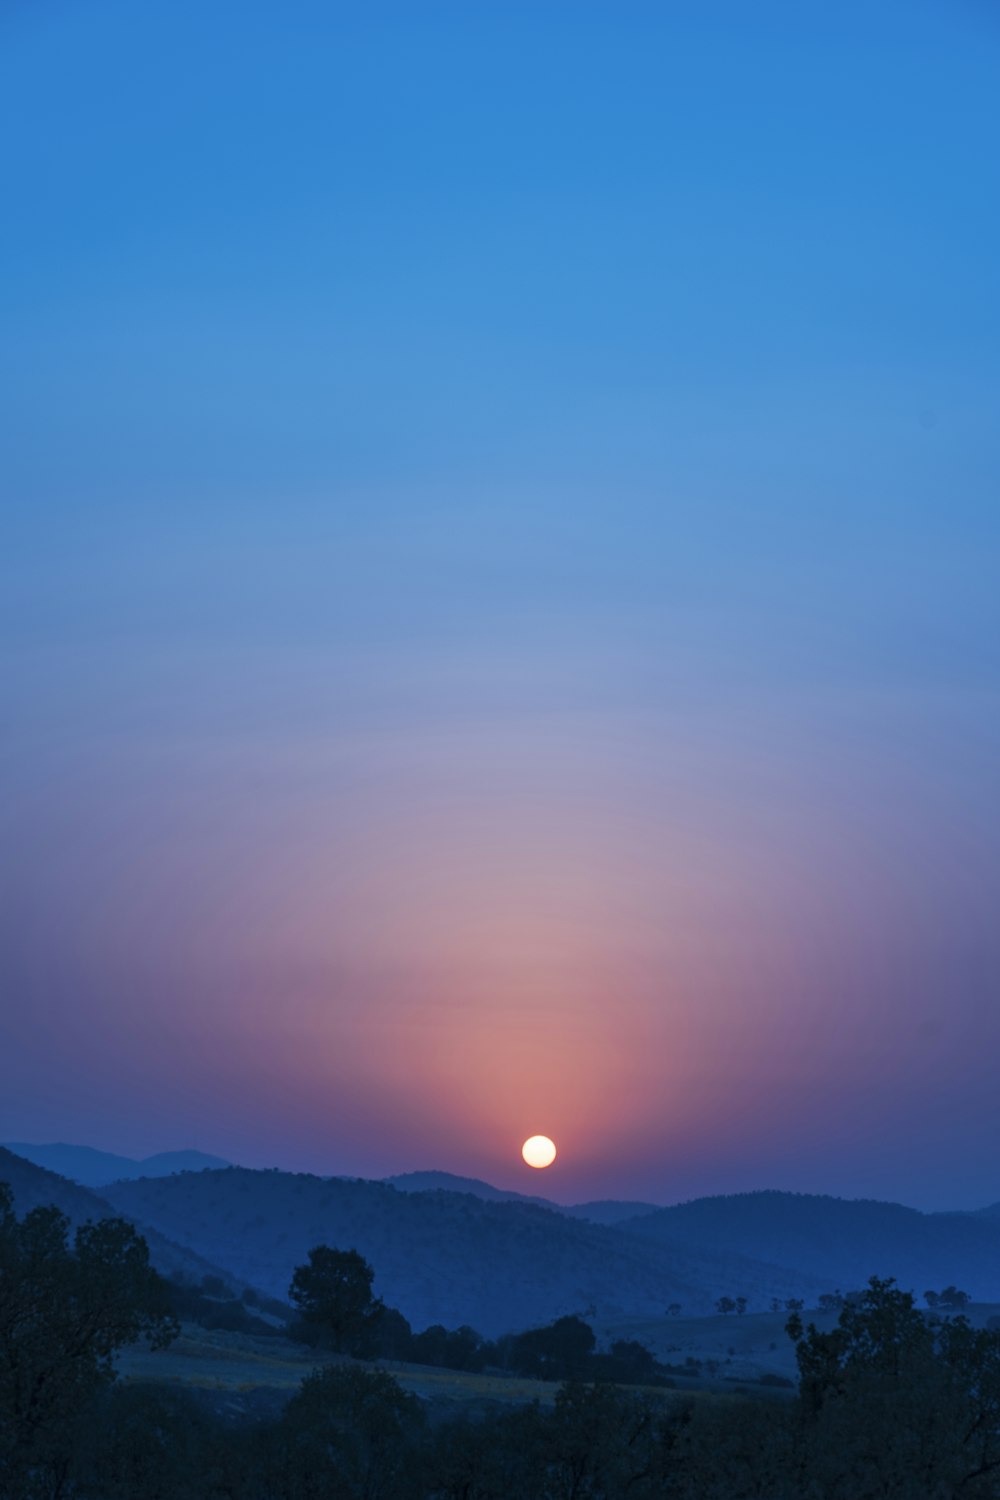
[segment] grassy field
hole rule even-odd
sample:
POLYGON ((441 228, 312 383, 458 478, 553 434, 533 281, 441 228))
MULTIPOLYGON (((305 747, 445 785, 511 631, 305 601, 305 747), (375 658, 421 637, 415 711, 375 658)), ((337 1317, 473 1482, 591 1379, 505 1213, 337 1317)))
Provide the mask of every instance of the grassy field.
MULTIPOLYGON (((798 1381, 794 1347, 785 1330, 789 1314, 784 1312, 691 1318, 630 1319, 598 1324, 595 1330, 602 1345, 614 1339, 636 1339, 652 1350, 659 1360, 670 1365, 683 1365, 687 1357, 702 1361, 704 1379, 709 1361, 718 1362, 717 1378, 709 1383, 755 1382, 768 1374, 798 1381)), ((975 1327, 984 1327, 992 1317, 1000 1316, 1000 1306, 993 1304, 972 1304, 964 1313, 975 1327)), ((825 1332, 836 1325, 838 1314, 807 1310, 801 1314, 806 1324, 812 1323, 825 1332)))
MULTIPOLYGON (((206 1330, 186 1323, 180 1338, 167 1349, 153 1352, 140 1345, 124 1352, 118 1362, 123 1380, 180 1387, 201 1393, 222 1416, 276 1415, 307 1374, 320 1364, 339 1360, 283 1338, 257 1338, 243 1334, 206 1330)), ((617 1338, 637 1339, 655 1352, 660 1360, 674 1368, 675 1392, 710 1398, 742 1391, 783 1396, 792 1393, 792 1386, 776 1389, 758 1385, 761 1377, 780 1376, 796 1382, 795 1350, 785 1331, 786 1313, 700 1318, 627 1319, 596 1328, 602 1345, 617 1338)), ((467 1414, 536 1401, 544 1407, 553 1404, 558 1387, 552 1383, 490 1373, 473 1374, 425 1366, 390 1363, 383 1365, 405 1389, 417 1395, 436 1419, 461 1411, 467 1414)), ((973 1325, 981 1326, 1000 1314, 998 1305, 976 1305, 966 1310, 973 1325)), ((834 1326, 836 1313, 806 1312, 805 1319, 824 1329, 834 1326)))
MULTIPOLYGON (((214 1408, 231 1416, 276 1413, 309 1373, 320 1364, 344 1362, 283 1339, 260 1339, 240 1334, 208 1331, 185 1324, 181 1337, 165 1350, 153 1351, 138 1345, 124 1352, 117 1363, 122 1380, 178 1386, 211 1395, 214 1408)), ((552 1405, 557 1387, 552 1383, 488 1374, 472 1374, 431 1367, 393 1363, 383 1365, 405 1389, 436 1408, 477 1405, 484 1407, 537 1401, 542 1405, 552 1405)))
MULTIPOLYGON (((123 1381, 179 1387, 200 1394, 219 1415, 236 1420, 242 1417, 276 1415, 308 1374, 320 1364, 347 1362, 284 1339, 263 1339, 241 1334, 206 1330, 186 1323, 180 1338, 165 1350, 153 1351, 139 1345, 124 1352, 117 1363, 123 1381)), ((423 1402, 434 1421, 458 1414, 473 1416, 506 1406, 535 1402, 544 1407, 554 1404, 558 1384, 494 1373, 477 1374, 387 1361, 380 1366, 423 1402)), ((678 1387, 702 1395, 725 1389, 724 1383, 707 1380, 678 1381, 678 1387)), ((668 1396, 674 1392, 653 1387, 653 1394, 668 1396)))
MULTIPOLYGON (((651 1349, 660 1361, 673 1366, 682 1365, 689 1358, 700 1361, 705 1371, 710 1361, 718 1366, 717 1377, 743 1381, 758 1381, 762 1375, 775 1375, 791 1379, 796 1377, 794 1348, 785 1330, 788 1313, 749 1313, 742 1316, 692 1318, 628 1319, 600 1326, 595 1330, 602 1343, 615 1339, 635 1339, 651 1349)), ((837 1315, 813 1313, 806 1316, 822 1328, 833 1327, 837 1315)))

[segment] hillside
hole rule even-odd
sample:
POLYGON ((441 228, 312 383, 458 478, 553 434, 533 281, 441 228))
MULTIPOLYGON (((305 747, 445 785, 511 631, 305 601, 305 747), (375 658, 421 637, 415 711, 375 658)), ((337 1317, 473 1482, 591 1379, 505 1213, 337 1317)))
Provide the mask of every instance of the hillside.
POLYGON ((115 1180, 164 1176, 175 1172, 222 1168, 230 1164, 222 1159, 192 1150, 160 1153, 143 1159, 136 1159, 83 1146, 58 1143, 38 1145, 17 1142, 5 1144, 3 1148, 67 1179, 88 1187, 100 1187, 115 1180))
POLYGON ((489 1336, 541 1323, 571 1311, 605 1318, 659 1315, 674 1301, 692 1313, 709 1312, 720 1292, 744 1293, 755 1306, 766 1306, 772 1296, 808 1295, 817 1289, 799 1275, 728 1255, 653 1244, 531 1204, 485 1201, 473 1195, 447 1192, 401 1192, 385 1183, 234 1169, 116 1184, 107 1191, 111 1203, 275 1297, 285 1297, 293 1270, 318 1243, 359 1250, 376 1269, 376 1293, 401 1310, 417 1330, 438 1321, 452 1327, 467 1323, 489 1336))
POLYGON ((23 1158, 0 1146, 0 1181, 9 1184, 14 1196, 15 1212, 19 1218, 36 1207, 54 1205, 65 1213, 74 1227, 89 1220, 94 1221, 110 1217, 128 1217, 147 1240, 152 1264, 163 1274, 198 1281, 207 1274, 220 1274, 218 1268, 193 1251, 171 1241, 157 1229, 143 1224, 126 1210, 113 1206, 103 1197, 23 1158))
POLYGON ((597 1224, 618 1225, 639 1216, 655 1212, 658 1205, 638 1201, 610 1200, 596 1200, 568 1206, 562 1206, 560 1211, 572 1217, 585 1219, 597 1224))
POLYGON ((753 1193, 698 1199, 628 1221, 621 1231, 650 1242, 732 1249, 750 1257, 790 1267, 822 1282, 825 1290, 859 1288, 873 1275, 896 1278, 904 1288, 922 1291, 956 1283, 980 1301, 1000 1300, 1000 1222, 986 1214, 927 1214, 892 1203, 766 1191, 753 1193))
POLYGON ((402 1191, 411 1192, 441 1191, 468 1193, 487 1201, 502 1201, 532 1203, 568 1216, 606 1225, 614 1225, 643 1214, 655 1211, 658 1205, 641 1202, 603 1200, 571 1205, 562 1205, 545 1198, 497 1188, 483 1180, 458 1176, 442 1171, 415 1171, 382 1180, 402 1191))
POLYGON ((409 1172, 385 1178, 384 1182, 402 1192, 428 1192, 441 1191, 470 1194, 486 1201, 500 1201, 530 1203, 557 1211, 560 1207, 544 1197, 526 1195, 513 1191, 500 1189, 481 1179, 465 1177, 438 1170, 409 1172))

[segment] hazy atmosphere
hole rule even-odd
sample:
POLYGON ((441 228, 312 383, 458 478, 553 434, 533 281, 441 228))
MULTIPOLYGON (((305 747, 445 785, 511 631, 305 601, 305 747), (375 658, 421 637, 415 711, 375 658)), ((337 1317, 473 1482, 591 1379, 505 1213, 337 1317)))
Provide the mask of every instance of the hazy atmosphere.
POLYGON ((134 1157, 192 1147, 240 1164, 373 1178, 430 1167, 557 1199, 640 1198, 655 1204, 758 1187, 882 1198, 924 1209, 977 1208, 999 1199, 1000 904, 1000 129, 996 104, 1000 24, 989 5, 593 4, 496 5, 95 3, 4 6, 0 15, 0 486, 0 1141, 81 1143, 134 1157), (560 1148, 544 1175, 521 1164, 521 1141, 539 1131, 560 1148))

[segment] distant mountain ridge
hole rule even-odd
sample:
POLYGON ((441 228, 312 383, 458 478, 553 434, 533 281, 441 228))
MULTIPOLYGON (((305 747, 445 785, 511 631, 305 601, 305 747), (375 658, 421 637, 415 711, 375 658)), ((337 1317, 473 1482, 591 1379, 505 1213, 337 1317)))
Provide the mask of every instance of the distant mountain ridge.
POLYGON ((224 1168, 230 1164, 223 1159, 193 1150, 187 1150, 159 1153, 143 1159, 136 1159, 83 1146, 62 1143, 40 1144, 9 1142, 3 1148, 39 1166, 84 1186, 101 1187, 115 1180, 165 1176, 177 1172, 224 1168))
POLYGON ((403 1192, 441 1191, 470 1193, 486 1201, 515 1201, 534 1204, 569 1216, 607 1225, 616 1224, 639 1215, 655 1211, 659 1205, 642 1202, 603 1200, 572 1205, 563 1205, 546 1198, 499 1189, 484 1180, 459 1176, 443 1171, 432 1170, 428 1171, 415 1171, 381 1179, 403 1192))
POLYGON ((617 1200, 595 1200, 560 1208, 562 1212, 570 1216, 589 1220, 595 1223, 607 1225, 619 1225, 634 1218, 657 1211, 660 1205, 639 1201, 617 1200))
POLYGON ((75 1221, 121 1211, 147 1236, 156 1264, 169 1273, 198 1277, 222 1269, 233 1283, 247 1283, 284 1300, 293 1268, 319 1242, 360 1250, 375 1267, 377 1291, 417 1326, 470 1323, 490 1336, 576 1311, 592 1317, 658 1317, 674 1302, 690 1313, 711 1313, 719 1295, 747 1296, 752 1311, 778 1300, 862 1287, 872 1275, 890 1276, 917 1293, 955 1283, 980 1302, 1000 1301, 1000 1203, 965 1213, 924 1213, 897 1204, 768 1190, 698 1199, 664 1208, 612 1200, 565 1206, 441 1171, 411 1172, 381 1182, 204 1165, 214 1159, 195 1152, 169 1153, 140 1162, 80 1147, 47 1147, 34 1152, 69 1152, 76 1170, 132 1169, 96 1193, 0 1147, 0 1178, 14 1184, 19 1210, 55 1201, 75 1221))
POLYGON ((995 1208, 973 1213, 924 1213, 898 1204, 765 1190, 751 1193, 696 1199, 633 1219, 620 1226, 622 1232, 659 1243, 716 1249, 729 1247, 755 1259, 794 1268, 813 1279, 822 1279, 826 1290, 859 1288, 873 1275, 894 1277, 903 1287, 917 1292, 957 1283, 977 1301, 1000 1301, 1000 1221, 995 1208))
POLYGON ((465 1177, 438 1170, 408 1172, 388 1177, 381 1180, 400 1191, 409 1193, 441 1191, 470 1194, 486 1201, 507 1201, 529 1203, 558 1211, 560 1206, 543 1197, 523 1194, 510 1190, 500 1189, 481 1179, 465 1177))

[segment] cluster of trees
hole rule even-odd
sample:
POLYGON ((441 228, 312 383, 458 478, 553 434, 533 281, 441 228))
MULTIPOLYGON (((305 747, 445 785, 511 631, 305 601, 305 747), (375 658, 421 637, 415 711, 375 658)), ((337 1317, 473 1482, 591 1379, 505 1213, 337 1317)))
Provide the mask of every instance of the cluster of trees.
POLYGON ((261 1337, 280 1337, 286 1334, 285 1324, 287 1312, 283 1304, 270 1302, 270 1311, 278 1313, 278 1322, 259 1316, 264 1300, 250 1288, 237 1297, 220 1277, 212 1274, 204 1276, 198 1284, 174 1278, 167 1282, 167 1293, 171 1310, 178 1321, 192 1322, 207 1329, 243 1333, 261 1337))
POLYGON ((607 1352, 598 1352, 593 1328, 577 1315, 564 1316, 549 1325, 489 1341, 467 1325, 452 1331, 436 1324, 415 1335, 404 1316, 373 1295, 374 1270, 356 1250, 340 1250, 324 1245, 310 1250, 307 1263, 295 1269, 289 1295, 299 1314, 292 1334, 313 1346, 360 1358, 382 1358, 475 1372, 489 1367, 524 1376, 546 1380, 604 1380, 635 1384, 664 1384, 666 1376, 650 1351, 636 1340, 617 1340, 607 1352))
POLYGON ((929 1290, 925 1291, 923 1295, 928 1306, 932 1308, 942 1307, 947 1309, 960 1310, 968 1305, 970 1298, 968 1293, 950 1285, 939 1292, 929 1290))
MULTIPOLYGON (((733 1297, 724 1294, 715 1303, 716 1312, 724 1316, 736 1314, 741 1316, 746 1313, 748 1306, 748 1298, 743 1295, 733 1297)), ((771 1311, 776 1313, 781 1312, 796 1313, 804 1310, 805 1304, 803 1299, 791 1298, 787 1299, 771 1298, 771 1311)), ((680 1312, 680 1307, 673 1303, 667 1310, 669 1314, 680 1312)), ((820 1301, 822 1306, 824 1301, 822 1297, 820 1301)))
MULTIPOLYGON (((922 1293, 927 1306, 933 1309, 941 1308, 959 1311, 967 1306, 971 1300, 969 1294, 950 1284, 939 1292, 928 1290, 922 1293)), ((845 1293, 838 1289, 833 1292, 820 1295, 818 1299, 819 1309, 826 1312, 833 1312, 849 1305, 858 1305, 863 1301, 866 1294, 864 1290, 856 1290, 845 1293)), ((797 1308, 791 1309, 801 1311, 801 1303, 797 1308)))
MULTIPOLYGON (((498 1406, 476 1420, 430 1424, 420 1403, 385 1372, 342 1360, 310 1374, 278 1417, 233 1424, 193 1395, 163 1387, 119 1386, 114 1379, 114 1353, 137 1338, 164 1345, 178 1332, 167 1287, 150 1267, 145 1243, 129 1224, 110 1220, 71 1231, 56 1209, 37 1209, 18 1222, 8 1192, 0 1185, 0 1494, 7 1500, 436 1500, 801 1500, 860 1500, 877 1496, 914 1500, 1000 1500, 1000 1330, 974 1329, 963 1316, 929 1320, 893 1282, 873 1279, 861 1297, 845 1299, 835 1327, 823 1333, 794 1312, 786 1324, 798 1358, 799 1390, 791 1399, 695 1399, 657 1391, 633 1392, 594 1378, 592 1331, 578 1318, 514 1338, 519 1357, 552 1375, 571 1371, 551 1405, 498 1406)), ((368 1302, 328 1326, 342 1344, 365 1339, 381 1321, 368 1279, 368 1302)), ((297 1281, 306 1320, 326 1287, 307 1276, 297 1281)), ((313 1270, 345 1269, 320 1257, 313 1270)))

